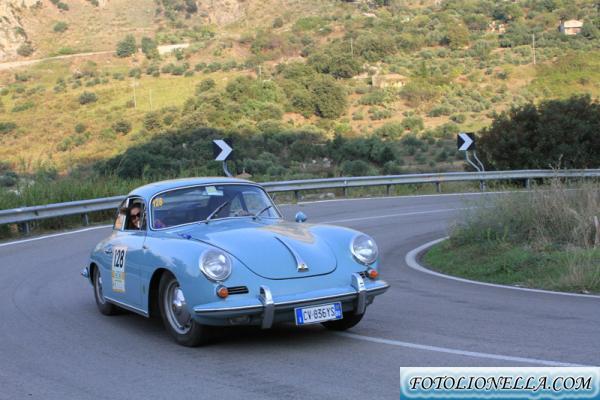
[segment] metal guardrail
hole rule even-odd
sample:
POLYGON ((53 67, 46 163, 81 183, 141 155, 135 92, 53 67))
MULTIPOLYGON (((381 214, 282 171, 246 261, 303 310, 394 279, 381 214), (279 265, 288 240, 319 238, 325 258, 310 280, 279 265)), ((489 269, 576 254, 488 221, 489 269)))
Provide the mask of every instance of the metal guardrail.
MULTIPOLYGON (((479 181, 481 190, 485 190, 485 182, 493 180, 523 180, 526 187, 530 186, 531 179, 550 178, 558 177, 563 178, 600 178, 600 169, 589 169, 585 170, 527 170, 505 171, 436 173, 354 177, 347 177, 269 182, 260 183, 270 193, 285 192, 294 192, 296 199, 300 198, 300 191, 311 190, 342 188, 346 196, 348 188, 374 186, 385 186, 388 195, 392 186, 406 184, 435 184, 437 192, 441 192, 441 186, 443 182, 479 181)), ((89 224, 88 213, 116 209, 125 197, 124 195, 104 198, 60 203, 4 210, 0 210, 0 224, 22 224, 21 231, 29 233, 29 222, 35 220, 76 215, 81 215, 83 224, 89 224)))

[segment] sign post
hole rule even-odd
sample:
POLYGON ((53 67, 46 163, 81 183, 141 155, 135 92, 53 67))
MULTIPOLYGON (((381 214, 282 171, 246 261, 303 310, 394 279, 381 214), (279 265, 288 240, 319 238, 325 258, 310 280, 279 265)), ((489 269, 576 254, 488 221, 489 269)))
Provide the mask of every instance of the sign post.
MULTIPOLYGON (((475 141, 475 137, 474 133, 470 132, 460 132, 457 136, 457 145, 458 151, 464 151, 466 161, 479 172, 485 172, 485 168, 482 162, 478 158, 475 149, 476 148, 475 141), (469 156, 471 150, 475 162, 472 161, 469 156)), ((480 185, 481 190, 484 191, 485 189, 485 181, 481 180, 480 185)))
POLYGON ((232 177, 232 175, 228 169, 226 161, 229 156, 233 150, 231 146, 232 144, 231 140, 227 139, 223 140, 224 139, 213 140, 213 154, 215 158, 215 161, 222 161, 223 168, 224 172, 228 177, 232 177))

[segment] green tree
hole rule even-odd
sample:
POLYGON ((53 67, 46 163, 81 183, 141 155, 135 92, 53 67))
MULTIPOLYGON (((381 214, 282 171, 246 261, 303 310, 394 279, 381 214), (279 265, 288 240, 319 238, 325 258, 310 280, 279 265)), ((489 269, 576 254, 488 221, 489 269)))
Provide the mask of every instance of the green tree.
POLYGON ((117 46, 116 53, 118 57, 128 57, 132 55, 137 51, 137 47, 135 37, 130 34, 125 37, 122 41, 118 42, 117 46))
POLYGON ((575 96, 565 100, 550 100, 542 102, 537 106, 533 103, 514 108, 496 117, 490 127, 481 131, 478 141, 478 147, 486 165, 495 169, 532 169, 556 167, 575 168, 597 168, 600 163, 600 103, 591 100, 590 96, 575 96))
POLYGON ((159 57, 159 55, 156 42, 152 39, 148 37, 143 37, 141 41, 141 47, 142 51, 148 59, 155 59, 159 57))
POLYGON ((346 94, 344 88, 340 85, 332 78, 328 76, 321 76, 313 82, 309 88, 314 97, 316 106, 316 114, 324 118, 335 118, 344 113, 347 107, 347 103, 346 94))

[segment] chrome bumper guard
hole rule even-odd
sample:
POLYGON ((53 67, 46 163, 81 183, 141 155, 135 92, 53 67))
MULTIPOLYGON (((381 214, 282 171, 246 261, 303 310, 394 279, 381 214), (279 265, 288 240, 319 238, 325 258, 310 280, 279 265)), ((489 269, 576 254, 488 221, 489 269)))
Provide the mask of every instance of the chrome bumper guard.
POLYGON ((194 311, 197 316, 209 317, 226 318, 243 315, 262 314, 261 325, 262 329, 267 329, 271 327, 275 318, 275 313, 277 309, 290 309, 307 304, 324 301, 352 301, 356 300, 355 314, 364 314, 369 298, 383 293, 390 287, 385 281, 378 281, 366 283, 364 279, 357 273, 352 273, 351 285, 354 291, 341 291, 337 293, 329 295, 288 301, 284 299, 278 302, 274 298, 270 289, 265 285, 260 286, 260 293, 257 299, 248 301, 247 303, 234 306, 224 307, 220 307, 215 303, 194 307, 194 311))

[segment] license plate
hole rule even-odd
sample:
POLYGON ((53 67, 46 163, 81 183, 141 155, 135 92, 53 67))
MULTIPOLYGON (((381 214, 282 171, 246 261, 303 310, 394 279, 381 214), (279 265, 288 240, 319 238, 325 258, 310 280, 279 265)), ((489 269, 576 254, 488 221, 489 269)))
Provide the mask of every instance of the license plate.
POLYGON ((296 325, 302 325, 322 322, 332 320, 342 319, 343 318, 341 302, 339 302, 329 304, 310 307, 299 308, 295 308, 295 313, 296 325))

